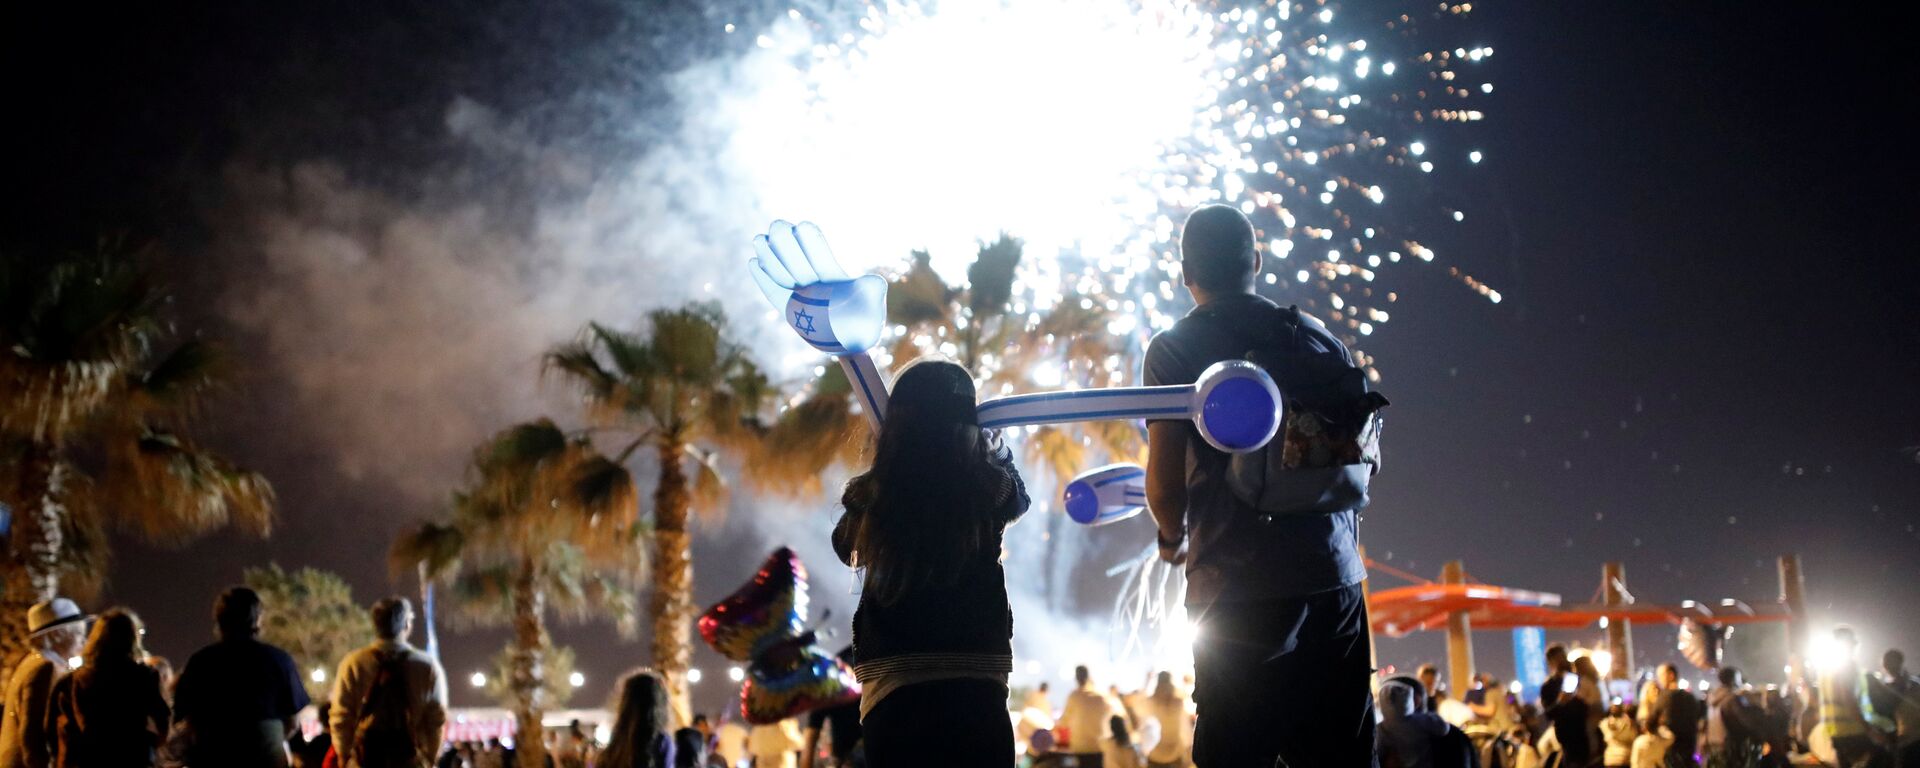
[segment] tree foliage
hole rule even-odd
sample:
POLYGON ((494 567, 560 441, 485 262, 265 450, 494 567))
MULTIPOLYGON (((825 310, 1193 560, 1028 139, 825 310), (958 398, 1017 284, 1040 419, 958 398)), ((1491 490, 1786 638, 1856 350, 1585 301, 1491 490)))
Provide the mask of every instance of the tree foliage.
POLYGON ((225 365, 218 348, 196 337, 180 334, 167 315, 168 297, 140 262, 143 254, 114 241, 104 241, 93 251, 52 258, 24 253, 0 254, 0 407, 0 499, 14 510, 9 546, 1 566, 6 594, 0 601, 0 644, 11 658, 20 648, 24 608, 61 590, 87 594, 105 579, 110 534, 129 534, 157 544, 178 545, 225 527, 264 537, 270 531, 276 498, 267 480, 212 453, 190 437, 188 429, 205 408, 225 365))
POLYGON ((330 696, 331 677, 347 654, 372 642, 374 636, 368 610, 353 599, 351 586, 336 574, 310 567, 288 572, 275 563, 262 568, 248 568, 243 575, 245 584, 259 593, 267 609, 262 625, 262 639, 287 651, 301 671, 310 697, 317 702, 330 696), (316 682, 310 673, 316 669, 323 670, 327 678, 316 682))
MULTIPOLYGON (((620 463, 600 453, 585 435, 570 435, 545 418, 508 427, 481 444, 473 453, 464 487, 453 495, 450 515, 403 534, 392 547, 391 562, 396 573, 410 573, 424 563, 428 576, 450 586, 446 593, 460 619, 473 624, 512 627, 510 674, 504 676, 523 732, 536 732, 545 707, 554 652, 547 626, 548 614, 574 619, 610 617, 625 631, 633 631, 634 587, 641 576, 644 528, 640 520, 632 477, 620 463)), ((538 744, 529 742, 522 758, 539 762, 538 744)))
POLYGON ((545 370, 576 388, 585 398, 590 419, 600 428, 632 434, 632 441, 611 460, 621 465, 638 449, 651 446, 657 479, 653 499, 651 535, 655 549, 648 614, 652 625, 652 664, 666 679, 670 703, 683 722, 691 715, 685 675, 691 663, 692 588, 691 513, 721 510, 727 491, 719 460, 723 451, 736 451, 745 457, 764 432, 758 416, 773 392, 770 382, 731 334, 725 316, 717 304, 697 303, 678 308, 651 311, 643 328, 625 332, 597 323, 589 324, 575 340, 552 348, 544 357, 545 370))

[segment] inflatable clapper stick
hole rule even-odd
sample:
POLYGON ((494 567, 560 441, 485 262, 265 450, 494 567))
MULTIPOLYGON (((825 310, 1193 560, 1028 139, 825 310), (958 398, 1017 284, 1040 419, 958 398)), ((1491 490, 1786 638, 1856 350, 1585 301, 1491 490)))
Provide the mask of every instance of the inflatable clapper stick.
POLYGON ((1064 507, 1070 519, 1083 525, 1098 526, 1129 519, 1144 510, 1147 504, 1145 489, 1145 470, 1137 464, 1116 463, 1086 471, 1075 477, 1067 484, 1063 494, 1064 507))

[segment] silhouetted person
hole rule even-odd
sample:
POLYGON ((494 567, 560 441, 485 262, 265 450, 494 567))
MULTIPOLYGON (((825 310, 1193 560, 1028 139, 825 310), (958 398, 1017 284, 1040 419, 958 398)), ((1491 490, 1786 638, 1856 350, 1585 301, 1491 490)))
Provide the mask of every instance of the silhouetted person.
POLYGON ((1563 755, 1562 766, 1585 766, 1591 761, 1594 749, 1589 736, 1589 703, 1579 695, 1580 678, 1568 656, 1565 647, 1556 643, 1546 649, 1546 659, 1550 674, 1540 690, 1540 702, 1543 715, 1550 723, 1563 755))
MULTIPOLYGON (((1239 462, 1205 442, 1190 418, 1150 417, 1146 488, 1162 559, 1186 565, 1188 613, 1199 618, 1200 638, 1194 647, 1197 718, 1193 757, 1202 766, 1272 766, 1279 757, 1292 766, 1371 766, 1374 722, 1366 612, 1360 586, 1366 572, 1357 549, 1357 510, 1364 505, 1374 462, 1351 452, 1367 441, 1334 439, 1347 433, 1326 421, 1321 443, 1294 442, 1295 430, 1284 424, 1271 445, 1239 462), (1274 467, 1251 483, 1236 467, 1274 467)), ((1316 383, 1338 383, 1327 391, 1343 417, 1364 410, 1365 378, 1346 349, 1316 318, 1279 307, 1253 292, 1261 261, 1251 223, 1235 208, 1216 205, 1199 208, 1185 222, 1180 240, 1182 280, 1198 306, 1152 340, 1145 358, 1145 385, 1191 385, 1211 364, 1256 357, 1267 370, 1313 371, 1316 383)), ((1290 415, 1301 387, 1287 392, 1290 415)))
POLYGON ((0 726, 0 768, 49 768, 56 743, 55 736, 46 729, 46 707, 54 684, 69 673, 68 660, 78 654, 86 635, 87 617, 72 600, 55 598, 34 605, 28 611, 29 644, 32 651, 18 663, 7 680, 0 706, 5 720, 0 726))
POLYGON ((675 768, 676 742, 668 733, 668 713, 666 689, 660 677, 649 669, 628 673, 619 686, 619 697, 614 707, 615 717, 610 741, 595 763, 596 768, 675 768))
POLYGON ((414 624, 411 602, 395 595, 376 602, 369 611, 376 641, 349 654, 339 665, 331 697, 333 704, 327 724, 342 765, 346 768, 371 768, 398 764, 415 765, 430 761, 439 753, 447 714, 446 676, 436 660, 407 643, 414 624))
POLYGON ((181 671, 175 690, 175 717, 186 726, 179 752, 188 765, 254 768, 277 768, 287 765, 286 744, 298 712, 310 703, 296 666, 286 651, 258 640, 264 608, 257 593, 245 587, 231 587, 220 595, 213 608, 218 641, 194 653, 181 671))
POLYGON ((54 685, 48 708, 47 729, 57 736, 58 749, 53 763, 60 768, 143 768, 155 764, 157 748, 169 730, 171 718, 158 671, 144 663, 145 653, 141 645, 142 625, 134 613, 117 607, 102 614, 95 623, 82 654, 85 664, 54 685))
POLYGON ((854 619, 855 673, 862 685, 861 709, 867 761, 878 768, 933 765, 1006 765, 1014 760, 1014 737, 1007 709, 1012 661, 1012 615, 1000 558, 1004 531, 1027 510, 1029 500, 1010 451, 979 424, 973 375, 951 361, 921 360, 905 368, 895 383, 870 470, 848 482, 843 497, 844 512, 831 537, 840 560, 865 568, 865 581, 854 619))

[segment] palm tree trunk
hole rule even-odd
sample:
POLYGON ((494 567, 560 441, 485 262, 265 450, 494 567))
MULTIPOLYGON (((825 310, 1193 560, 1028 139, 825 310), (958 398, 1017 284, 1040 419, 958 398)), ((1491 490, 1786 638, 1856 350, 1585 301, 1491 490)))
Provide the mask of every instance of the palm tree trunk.
POLYGON ((25 619, 28 607, 55 596, 60 578, 59 557, 64 544, 63 527, 66 509, 62 501, 66 491, 67 467, 59 460, 57 447, 35 442, 28 448, 14 498, 21 504, 13 513, 9 548, 0 580, 5 592, 0 592, 0 658, 4 659, 5 669, 12 669, 28 650, 25 619))
POLYGON ((693 621, 691 539, 688 528, 690 500, 687 477, 682 467, 685 445, 679 435, 668 432, 656 443, 659 459, 659 482, 655 492, 654 535, 656 550, 650 608, 653 620, 652 649, 653 667, 665 679, 669 705, 678 727, 691 723, 691 709, 686 677, 691 661, 691 628, 693 621))
POLYGON ((514 633, 510 687, 515 700, 518 725, 517 753, 520 766, 545 766, 545 751, 543 727, 545 671, 544 662, 549 640, 543 617, 546 597, 537 584, 538 570, 531 557, 523 560, 515 577, 512 594, 514 633))

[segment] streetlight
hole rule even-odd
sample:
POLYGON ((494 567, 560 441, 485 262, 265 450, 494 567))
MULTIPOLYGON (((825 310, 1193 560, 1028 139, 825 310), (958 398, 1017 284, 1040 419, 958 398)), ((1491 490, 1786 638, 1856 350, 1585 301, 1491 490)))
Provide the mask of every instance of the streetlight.
POLYGON ((322 667, 315 667, 310 672, 309 676, 312 682, 317 683, 324 683, 327 679, 327 673, 322 667))
POLYGON ((570 674, 568 679, 571 686, 575 688, 584 687, 586 680, 584 674, 578 671, 575 671, 570 674))
POLYGON ((733 666, 729 668, 728 673, 729 679, 736 683, 744 681, 745 673, 744 669, 738 666, 733 666))
POLYGON ((469 677, 470 685, 475 688, 483 688, 487 683, 487 676, 482 672, 476 671, 469 677))
POLYGON ((700 682, 703 676, 702 670, 696 668, 690 668, 685 676, 689 684, 696 684, 700 682))

